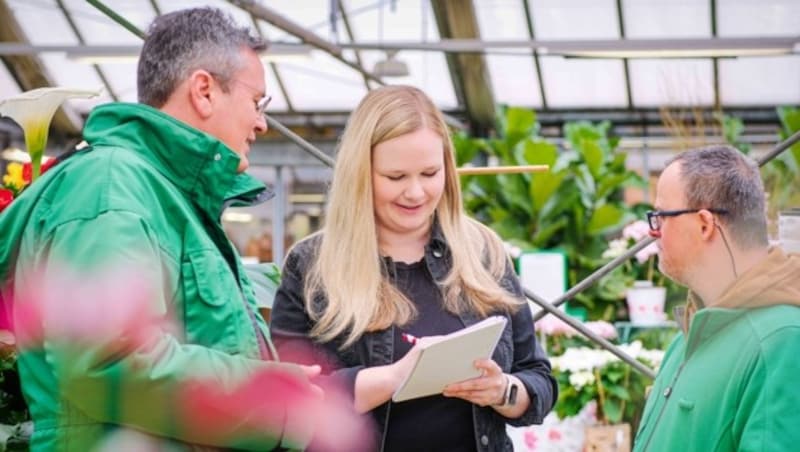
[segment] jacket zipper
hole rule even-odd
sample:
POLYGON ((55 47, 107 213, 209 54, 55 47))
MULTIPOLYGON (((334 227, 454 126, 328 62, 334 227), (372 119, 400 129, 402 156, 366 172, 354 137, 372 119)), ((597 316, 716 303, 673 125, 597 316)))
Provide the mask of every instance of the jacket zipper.
MULTIPOLYGON (((642 450, 646 452, 651 441, 656 428, 664 412, 670 396, 685 365, 688 360, 688 356, 686 356, 680 365, 675 375, 669 385, 664 390, 663 395, 665 400, 660 409, 654 425, 642 450)), ((707 322, 707 317, 699 328, 695 336, 702 337, 702 332, 707 322)), ((689 352, 690 343, 689 343, 687 335, 686 351, 689 352)))
POLYGON ((643 449, 643 451, 646 451, 648 447, 653 436, 654 429, 656 428, 664 412, 670 396, 680 374, 686 361, 682 362, 671 383, 667 386, 662 394, 665 400, 660 409, 655 421, 653 428, 650 433, 643 449))

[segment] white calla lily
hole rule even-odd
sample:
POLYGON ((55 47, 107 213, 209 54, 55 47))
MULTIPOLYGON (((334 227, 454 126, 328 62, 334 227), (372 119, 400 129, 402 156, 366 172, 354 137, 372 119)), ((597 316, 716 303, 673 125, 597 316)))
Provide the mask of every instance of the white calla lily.
POLYGON ((22 127, 24 134, 27 151, 31 157, 32 169, 32 179, 38 178, 42 158, 47 141, 50 124, 55 113, 62 103, 69 98, 91 98, 99 95, 101 90, 84 90, 56 87, 46 87, 24 92, 14 97, 0 101, 0 115, 10 117, 22 127))

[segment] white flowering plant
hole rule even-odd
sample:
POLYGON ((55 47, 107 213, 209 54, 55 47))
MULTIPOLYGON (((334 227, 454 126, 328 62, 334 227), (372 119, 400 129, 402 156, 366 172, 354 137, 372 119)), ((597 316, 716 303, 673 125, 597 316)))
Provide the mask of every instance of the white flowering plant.
MULTIPOLYGON (((644 406, 645 398, 645 388, 652 383, 650 379, 635 370, 608 351, 585 347, 573 347, 565 350, 563 354, 551 358, 553 373, 559 384, 560 394, 554 410, 561 419, 577 415, 588 403, 595 401, 597 406, 596 415, 599 422, 605 424, 628 422, 635 428, 644 406)), ((622 350, 652 368, 656 368, 660 365, 664 352, 660 350, 646 350, 638 340, 630 344, 624 344, 620 346, 622 350)))

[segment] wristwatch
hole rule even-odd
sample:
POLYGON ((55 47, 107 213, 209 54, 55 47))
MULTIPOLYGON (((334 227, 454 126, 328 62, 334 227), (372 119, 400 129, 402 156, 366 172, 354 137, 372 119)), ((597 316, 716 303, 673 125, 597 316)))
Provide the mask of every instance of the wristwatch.
POLYGON ((516 404, 517 395, 518 391, 518 384, 506 375, 506 386, 502 403, 496 406, 512 406, 516 404))

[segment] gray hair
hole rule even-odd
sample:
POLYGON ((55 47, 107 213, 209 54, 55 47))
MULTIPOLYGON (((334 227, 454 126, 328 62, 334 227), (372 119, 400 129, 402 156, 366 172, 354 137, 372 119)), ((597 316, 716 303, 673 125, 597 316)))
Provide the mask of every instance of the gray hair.
POLYGON ((687 151, 678 155, 669 161, 668 165, 675 162, 681 163, 680 172, 689 208, 708 208, 725 209, 728 213, 719 215, 720 223, 725 224, 730 232, 732 239, 741 247, 746 249, 767 246, 768 242, 764 187, 757 164, 734 147, 726 145, 717 145, 687 151))
POLYGON ((177 11, 157 17, 150 25, 138 63, 137 76, 137 85, 139 102, 158 108, 162 107, 180 83, 190 76, 195 70, 204 69, 212 73, 225 90, 234 73, 244 65, 240 53, 243 48, 248 48, 258 53, 267 49, 267 42, 251 33, 250 29, 237 26, 230 16, 215 8, 205 7, 177 11))

